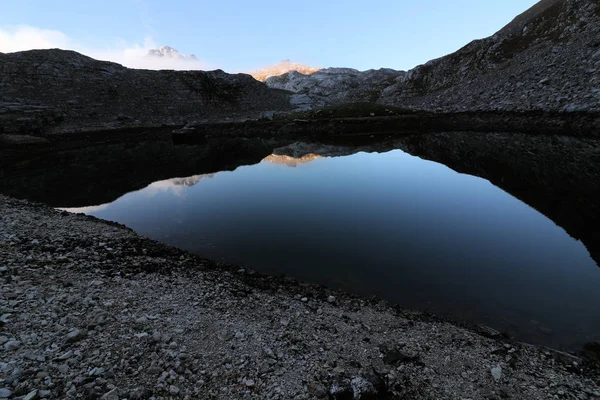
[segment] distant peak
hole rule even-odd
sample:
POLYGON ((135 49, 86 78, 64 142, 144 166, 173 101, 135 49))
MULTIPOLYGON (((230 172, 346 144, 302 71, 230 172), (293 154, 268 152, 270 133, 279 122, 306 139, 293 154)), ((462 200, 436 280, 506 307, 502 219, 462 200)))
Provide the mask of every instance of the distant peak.
POLYGON ((177 50, 169 46, 165 45, 155 49, 148 50, 147 56, 151 57, 164 58, 176 59, 187 60, 193 60, 195 61, 199 59, 193 54, 182 54, 177 50))
POLYGON ((320 68, 311 67, 307 65, 295 62, 289 59, 283 59, 280 63, 271 65, 250 73, 256 80, 263 81, 272 76, 279 76, 291 71, 296 71, 303 74, 308 75, 312 74, 320 70, 320 68))

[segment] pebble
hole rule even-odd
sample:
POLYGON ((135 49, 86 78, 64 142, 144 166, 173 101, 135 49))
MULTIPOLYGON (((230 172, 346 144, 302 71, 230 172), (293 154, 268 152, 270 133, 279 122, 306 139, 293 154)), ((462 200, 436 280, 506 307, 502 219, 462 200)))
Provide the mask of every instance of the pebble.
POLYGON ((119 397, 117 388, 113 388, 113 389, 103 395, 100 399, 101 400, 119 400, 119 397))
POLYGON ((105 368, 101 367, 96 367, 92 369, 91 369, 89 373, 89 376, 100 376, 104 374, 105 370, 105 368))
POLYGON ((67 334, 66 342, 69 343, 73 343, 77 342, 82 339, 87 335, 87 332, 78 329, 74 329, 67 334))
POLYGON ((8 351, 12 351, 17 349, 21 346, 21 342, 19 341, 14 340, 10 340, 3 345, 4 350, 8 351))
POLYGON ((34 390, 30 392, 21 400, 36 400, 40 399, 40 394, 38 390, 34 390))
POLYGON ((496 382, 500 380, 502 376, 502 369, 500 366, 496 366, 491 369, 491 373, 493 378, 496 382))
POLYGON ((72 357, 73 355, 74 354, 72 350, 70 350, 62 354, 57 357, 57 360, 62 361, 66 360, 72 357))

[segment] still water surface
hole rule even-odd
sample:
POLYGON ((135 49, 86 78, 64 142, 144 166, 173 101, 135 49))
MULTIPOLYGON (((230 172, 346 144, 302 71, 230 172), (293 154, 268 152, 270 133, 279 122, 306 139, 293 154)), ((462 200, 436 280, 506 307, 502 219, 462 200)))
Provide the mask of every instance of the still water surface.
POLYGON ((394 150, 384 153, 361 153, 338 157, 310 157, 297 161, 283 157, 270 157, 255 165, 240 167, 233 171, 156 182, 141 190, 124 195, 110 204, 69 210, 123 223, 139 233, 210 258, 223 260, 271 273, 284 274, 366 295, 375 294, 404 306, 438 313, 452 318, 483 323, 515 335, 522 340, 570 349, 600 337, 600 271, 583 245, 537 211, 483 179, 458 173, 443 165, 394 150))

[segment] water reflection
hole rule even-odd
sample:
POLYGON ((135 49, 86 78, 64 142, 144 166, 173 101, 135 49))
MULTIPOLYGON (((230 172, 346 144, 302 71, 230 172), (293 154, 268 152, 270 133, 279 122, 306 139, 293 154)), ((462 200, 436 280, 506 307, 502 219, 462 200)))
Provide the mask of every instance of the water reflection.
POLYGON ((97 209, 72 209, 125 224, 140 233, 205 256, 247 266, 271 273, 282 273, 368 295, 376 294, 403 305, 488 324, 500 330, 509 331, 524 340, 560 347, 569 347, 600 338, 600 318, 595 308, 600 301, 600 272, 582 244, 574 240, 551 221, 530 207, 483 179, 458 173, 442 165, 411 156, 399 150, 382 153, 352 153, 350 149, 307 148, 303 145, 281 149, 258 164, 238 168, 234 171, 159 181, 97 209))

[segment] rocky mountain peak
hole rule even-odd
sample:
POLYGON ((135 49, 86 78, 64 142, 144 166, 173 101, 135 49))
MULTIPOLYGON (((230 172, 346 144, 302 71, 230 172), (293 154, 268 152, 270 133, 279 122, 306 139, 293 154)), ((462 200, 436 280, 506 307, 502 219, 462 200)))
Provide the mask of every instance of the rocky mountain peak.
POLYGON ((266 81, 267 78, 274 76, 279 76, 292 71, 295 71, 305 75, 310 75, 322 69, 319 68, 311 67, 305 64, 294 62, 289 59, 285 59, 278 63, 268 66, 256 71, 249 73, 257 80, 262 81, 266 81))
POLYGON ((147 56, 150 57, 164 58, 175 59, 189 60, 198 61, 197 57, 193 54, 182 54, 177 50, 169 46, 163 46, 158 48, 148 50, 147 56))

